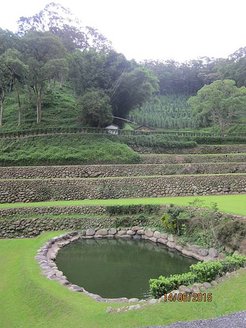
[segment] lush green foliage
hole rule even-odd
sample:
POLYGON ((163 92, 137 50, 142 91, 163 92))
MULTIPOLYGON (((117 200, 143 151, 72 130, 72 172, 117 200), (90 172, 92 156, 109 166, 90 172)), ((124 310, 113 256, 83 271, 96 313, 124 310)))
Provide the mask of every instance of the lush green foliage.
POLYGON ((104 127, 112 122, 113 119, 112 114, 112 108, 110 104, 110 98, 101 90, 90 90, 85 93, 80 99, 81 115, 82 125, 88 125, 92 127, 104 127))
POLYGON ((217 70, 217 59, 204 58, 202 59, 194 60, 184 63, 179 63, 172 60, 163 61, 159 60, 155 61, 146 61, 145 63, 146 67, 152 70, 157 76, 159 80, 160 88, 160 92, 162 95, 171 94, 184 94, 189 95, 193 94, 198 90, 205 84, 209 84, 219 77, 217 70))
POLYGON ((222 261, 210 261, 206 262, 199 262, 196 264, 190 266, 190 270, 196 277, 196 281, 203 282, 210 282, 216 278, 216 277, 221 275, 223 271, 223 266, 221 262, 222 261))
POLYGON ((242 255, 237 254, 239 255, 233 254, 235 255, 229 256, 228 256, 221 262, 223 267, 223 271, 226 272, 230 272, 241 267, 245 266, 246 264, 246 257, 242 255))
MULTIPOLYGON (((194 94, 206 84, 210 84, 219 79, 234 79, 238 86, 244 86, 246 81, 245 72, 245 48, 241 48, 225 60, 205 58, 184 63, 178 63, 174 61, 148 61, 141 64, 126 59, 123 54, 115 52, 106 38, 92 27, 83 27, 73 23, 73 16, 69 10, 58 4, 52 3, 32 17, 21 17, 19 21, 19 31, 15 34, 8 31, 0 30, 0 54, 1 58, 0 77, 0 123, 5 128, 10 126, 19 125, 29 126, 29 117, 34 125, 33 117, 36 110, 36 121, 39 125, 50 126, 66 125, 66 118, 74 126, 78 125, 79 115, 75 116, 76 111, 68 109, 66 114, 59 108, 64 106, 55 102, 50 106, 52 115, 45 114, 48 108, 46 98, 51 99, 52 90, 55 84, 63 88, 65 84, 70 93, 70 97, 75 101, 91 88, 102 90, 109 96, 114 118, 114 122, 122 126, 124 119, 134 108, 138 108, 129 117, 138 123, 166 129, 172 129, 195 128, 201 120, 199 115, 192 117, 191 109, 186 100, 189 96, 194 94), (148 101, 159 91, 161 97, 148 101), (8 103, 9 98, 15 99, 9 107, 8 103), (52 123, 47 119, 49 115, 52 119, 52 123)), ((206 118, 205 127, 211 122, 206 118)), ((96 126, 104 126, 105 122, 101 122, 96 126)), ((221 120, 215 123, 221 125, 221 120)))
POLYGON ((156 298, 160 297, 166 293, 177 289, 181 285, 190 285, 196 282, 210 282, 216 278, 224 274, 224 273, 233 271, 245 266, 246 264, 246 257, 239 255, 233 255, 227 257, 223 260, 202 262, 199 262, 190 266, 190 271, 186 273, 182 274, 172 275, 168 277, 161 276, 157 279, 150 279, 150 288, 152 295, 156 298))
POLYGON ((195 273, 197 281, 202 282, 210 282, 216 278, 218 276, 220 276, 225 273, 233 271, 245 266, 246 262, 246 257, 242 255, 238 255, 234 254, 235 255, 228 256, 223 260, 212 261, 204 262, 199 262, 190 266, 190 270, 194 275, 195 273))
POLYGON ((173 233, 178 235, 182 234, 182 229, 185 224, 186 224, 189 217, 189 213, 185 212, 185 208, 179 207, 172 204, 171 204, 167 211, 161 219, 164 229, 168 232, 173 233))
MULTIPOLYGON (((109 98, 106 112, 109 108, 109 99, 115 116, 125 117, 134 106, 142 104, 158 91, 158 79, 151 71, 133 61, 128 61, 124 56, 113 51, 106 38, 93 28, 89 27, 84 28, 74 25, 69 17, 71 13, 61 5, 52 3, 39 13, 31 17, 22 17, 19 21, 19 31, 16 45, 11 42, 12 34, 3 31, 0 36, 3 43, 1 58, 0 77, 0 127, 3 121, 3 102, 12 92, 17 78, 21 81, 18 92, 23 94, 25 102, 29 102, 29 107, 22 104, 18 95, 18 124, 20 125, 23 120, 22 116, 26 108, 29 112, 35 105, 37 125, 42 122, 42 114, 44 106, 44 99, 49 89, 56 83, 62 86, 66 85, 72 87, 77 96, 82 96, 90 89, 98 89, 99 94, 103 90, 109 98), (22 80, 21 75, 15 69, 15 76, 9 71, 9 67, 13 66, 13 59, 10 66, 3 58, 10 58, 10 51, 18 53, 18 63, 26 70, 22 80), (12 45, 15 50, 7 47, 12 45), (36 102, 33 107, 33 97, 36 102)), ((85 121, 93 126, 102 126, 106 125, 104 117, 108 123, 110 114, 99 115, 95 124, 95 114, 93 120, 88 120, 89 112, 85 121)), ((88 98, 82 98, 85 102, 88 110, 88 98)), ((102 113, 106 106, 100 106, 102 113)), ((60 114, 58 109, 56 114, 60 114)))
POLYGON ((197 210, 197 207, 201 207, 205 205, 200 201, 197 200, 190 203, 190 207, 180 207, 172 204, 165 212, 161 219, 162 226, 167 232, 175 234, 179 236, 180 240, 185 243, 190 243, 203 246, 207 248, 214 247, 220 248, 228 252, 238 250, 244 247, 242 243, 246 236, 246 222, 230 219, 218 212, 218 206, 216 203, 212 203, 209 207, 202 210, 197 210))
POLYGON ((79 108, 77 105, 77 100, 71 88, 64 86, 60 86, 58 83, 52 84, 46 86, 46 89, 42 104, 42 122, 38 125, 36 124, 35 97, 27 97, 23 90, 20 90, 21 105, 23 109, 21 113, 21 121, 19 126, 15 125, 18 119, 17 115, 18 109, 14 93, 9 94, 5 102, 5 113, 3 119, 4 124, 0 131, 21 131, 35 129, 66 128, 79 128, 81 124, 78 119, 80 114, 79 108))
MULTIPOLYGON (((159 87, 157 78, 152 72, 145 68, 138 67, 133 70, 129 72, 123 72, 113 89, 111 98, 113 109, 113 113, 115 117, 125 118, 134 107, 143 105, 145 102, 158 92, 159 87)), ((122 124, 122 121, 119 121, 120 125, 122 124)))
POLYGON ((150 286, 151 294, 156 298, 158 298, 169 292, 173 290, 175 290, 181 285, 189 285, 195 282, 196 282, 196 276, 195 274, 191 272, 187 272, 187 273, 172 275, 169 277, 160 276, 158 279, 150 279, 150 286))
POLYGON ((200 123, 201 126, 215 125, 216 123, 220 127, 222 135, 224 135, 226 127, 236 118, 242 116, 246 113, 245 109, 246 103, 246 87, 237 88, 235 81, 231 80, 218 80, 209 85, 206 85, 199 90, 196 96, 190 98, 188 102, 190 104, 200 123))
POLYGON ((116 163, 132 163, 140 161, 140 156, 127 146, 116 141, 111 140, 106 137, 89 135, 81 136, 70 136, 68 139, 65 134, 64 136, 50 136, 25 138, 17 140, 0 139, 0 160, 2 165, 30 165, 53 164, 63 164, 116 163))

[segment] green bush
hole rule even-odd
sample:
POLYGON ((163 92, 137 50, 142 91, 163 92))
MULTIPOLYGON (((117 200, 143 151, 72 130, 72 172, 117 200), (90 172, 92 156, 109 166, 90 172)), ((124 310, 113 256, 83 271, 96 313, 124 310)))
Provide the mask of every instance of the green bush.
POLYGON ((234 254, 236 255, 228 256, 223 260, 221 261, 222 265, 223 272, 230 272, 240 268, 240 267, 244 267, 246 264, 246 257, 241 255, 238 255, 234 254))
POLYGON ((160 297, 164 294, 176 289, 181 285, 190 285, 196 282, 209 282, 213 280, 218 276, 220 276, 227 272, 230 272, 246 266, 246 256, 239 255, 227 256, 224 260, 203 262, 199 262, 190 266, 190 271, 186 273, 180 274, 172 275, 168 277, 161 276, 157 279, 151 279, 149 280, 151 294, 156 298, 160 297))
POLYGON ((164 228, 167 232, 179 235, 181 235, 184 230, 183 231, 183 226, 187 223, 190 217, 190 213, 184 208, 176 206, 172 204, 171 204, 167 211, 163 216, 161 219, 164 228))
POLYGON ((159 298, 160 297, 164 294, 176 289, 181 285, 188 285, 192 284, 197 281, 197 278, 195 274, 191 272, 187 272, 187 273, 171 275, 172 276, 168 277, 161 276, 157 279, 150 279, 150 289, 151 293, 155 298, 159 298))
POLYGON ((206 262, 199 262, 190 266, 190 271, 197 276, 197 281, 202 282, 209 282, 215 279, 216 277, 221 275, 223 271, 223 266, 221 262, 219 261, 210 261, 206 262))

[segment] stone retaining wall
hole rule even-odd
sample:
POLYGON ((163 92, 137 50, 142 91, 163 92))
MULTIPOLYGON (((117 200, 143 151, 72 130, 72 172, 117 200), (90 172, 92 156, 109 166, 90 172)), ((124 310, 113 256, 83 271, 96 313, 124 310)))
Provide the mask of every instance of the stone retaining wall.
POLYGON ((54 206, 40 207, 36 206, 38 207, 24 207, 6 208, 0 209, 0 218, 13 217, 24 216, 28 216, 33 215, 31 216, 40 215, 59 215, 82 214, 80 215, 87 214, 104 214, 106 211, 106 207, 100 206, 54 206))
POLYGON ((66 166, 41 166, 19 167, 0 167, 0 179, 14 179, 55 178, 86 178, 99 177, 140 176, 186 174, 212 174, 235 173, 246 173, 246 163, 200 163, 198 164, 155 164, 151 165, 147 164, 117 165, 88 165, 66 166))
POLYGON ((180 154, 208 154, 229 153, 235 153, 246 152, 246 144, 225 144, 223 145, 200 145, 196 147, 192 148, 177 148, 169 149, 165 148, 161 149, 157 149, 149 147, 133 146, 130 147, 139 152, 142 153, 159 153, 180 154))
POLYGON ((51 200, 102 199, 115 198, 151 197, 197 195, 222 194, 241 193, 246 192, 246 175, 240 174, 236 175, 197 175, 169 176, 142 178, 113 178, 91 179, 79 179, 19 180, 0 180, 0 203, 23 202, 31 202, 51 200))
POLYGON ((182 155, 172 154, 142 154, 141 157, 141 162, 147 164, 165 164, 198 163, 215 163, 220 162, 227 163, 234 162, 232 163, 239 162, 245 163, 246 161, 246 154, 223 154, 215 155, 217 154, 208 155, 204 155, 186 154, 182 155))
POLYGON ((115 218, 107 217, 102 219, 97 217, 88 219, 89 218, 57 218, 43 217, 41 218, 26 218, 18 219, 14 218, 2 219, 0 221, 0 238, 19 238, 34 237, 45 231, 71 230, 83 229, 92 228, 103 228, 111 226, 115 226, 115 218))

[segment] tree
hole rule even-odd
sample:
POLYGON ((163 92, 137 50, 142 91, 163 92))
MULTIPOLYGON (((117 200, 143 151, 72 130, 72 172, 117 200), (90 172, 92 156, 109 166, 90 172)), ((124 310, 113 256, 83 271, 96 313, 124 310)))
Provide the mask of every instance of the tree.
POLYGON ((69 79, 77 95, 82 95, 86 89, 94 88, 99 89, 108 90, 112 88, 122 73, 131 69, 131 62, 127 61, 123 55, 113 51, 109 53, 95 51, 93 48, 89 50, 85 50, 82 52, 77 50, 69 56, 69 79))
POLYGON ((156 76, 150 71, 142 67, 138 67, 133 70, 129 72, 123 72, 117 81, 111 91, 111 101, 113 109, 113 115, 117 117, 123 118, 127 117, 131 109, 135 108, 136 106, 140 106, 153 96, 154 94, 158 92, 158 80, 156 76))
POLYGON ((103 90, 99 90, 93 89, 95 90, 90 90, 85 93, 80 99, 80 106, 82 114, 81 117, 83 123, 92 127, 104 127, 112 122, 113 118, 112 117, 112 108, 110 104, 110 100, 109 96, 107 96, 103 90))
POLYGON ((5 64, 3 56, 0 56, 0 128, 3 124, 3 113, 4 109, 3 106, 5 98, 5 96, 7 92, 10 88, 11 84, 11 76, 9 71, 5 64))
POLYGON ((224 135, 226 127, 237 117, 246 113, 246 87, 237 88, 234 80, 218 80, 208 85, 206 85, 198 91, 196 96, 189 98, 188 102, 191 106, 196 117, 199 121, 200 125, 207 126, 213 124, 219 126, 222 136, 224 135))
POLYGON ((42 101, 47 81, 54 80, 61 80, 61 74, 66 73, 66 69, 64 72, 64 64, 66 67, 65 54, 65 49, 59 39, 47 32, 44 33, 40 32, 29 32, 24 38, 24 42, 25 46, 24 49, 26 56, 29 69, 28 82, 36 97, 36 105, 37 121, 38 125, 41 121, 42 113, 42 101))
POLYGON ((2 55, 6 50, 10 48, 14 48, 19 49, 20 43, 20 39, 17 35, 10 31, 6 30, 4 30, 0 28, 0 55, 2 55))
POLYGON ((100 33, 94 28, 86 26, 84 27, 78 18, 68 9, 57 3, 51 2, 45 6, 42 10, 33 16, 29 17, 20 17, 18 23, 19 27, 18 34, 22 36, 31 31, 47 32, 48 31, 60 39, 67 50, 72 52, 76 49, 84 50, 92 48, 98 51, 110 51, 112 47, 107 38, 100 33))
POLYGON ((21 107, 20 92, 20 88, 24 83, 25 78, 28 72, 28 66, 24 64, 22 60, 21 59, 21 54, 18 50, 14 49, 8 49, 1 57, 6 68, 8 72, 9 79, 11 89, 15 89, 17 99, 18 107, 18 125, 20 125, 21 121, 21 107))

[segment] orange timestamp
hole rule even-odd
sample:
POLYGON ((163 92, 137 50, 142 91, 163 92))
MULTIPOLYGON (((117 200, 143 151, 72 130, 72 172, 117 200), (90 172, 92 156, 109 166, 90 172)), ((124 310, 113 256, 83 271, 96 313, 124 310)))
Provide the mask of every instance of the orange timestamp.
POLYGON ((201 292, 199 293, 174 293, 164 294, 162 298, 164 302, 187 302, 212 302, 213 296, 212 298, 212 293, 205 293, 207 292, 201 293, 201 292))

